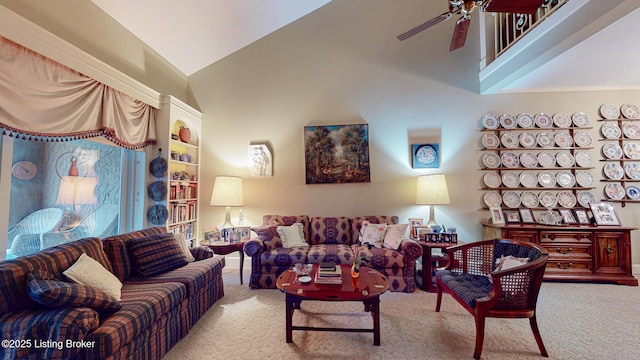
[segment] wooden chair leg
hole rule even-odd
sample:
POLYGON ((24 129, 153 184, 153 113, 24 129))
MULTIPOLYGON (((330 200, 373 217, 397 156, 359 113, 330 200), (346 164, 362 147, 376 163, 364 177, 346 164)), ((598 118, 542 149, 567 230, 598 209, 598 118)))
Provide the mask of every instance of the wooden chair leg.
POLYGON ((532 331, 538 346, 542 356, 547 357, 548 357, 548 354, 544 345, 539 331, 535 314, 529 319, 532 331))
POLYGON ((484 316, 477 315, 473 317, 475 317, 476 329, 476 341, 474 355, 474 359, 480 359, 483 346, 484 334, 485 320, 484 316))
POLYGON ((443 292, 442 287, 438 285, 437 288, 437 300, 436 307, 435 311, 438 312, 440 311, 441 302, 442 298, 442 294, 443 292))

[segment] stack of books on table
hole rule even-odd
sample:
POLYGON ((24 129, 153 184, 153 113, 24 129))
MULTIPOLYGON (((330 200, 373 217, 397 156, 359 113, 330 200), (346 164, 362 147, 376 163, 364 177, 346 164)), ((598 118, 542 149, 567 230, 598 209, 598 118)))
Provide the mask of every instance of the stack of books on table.
POLYGON ((334 262, 324 262, 320 264, 317 273, 316 271, 315 282, 317 284, 342 284, 342 274, 340 266, 336 266, 334 262))

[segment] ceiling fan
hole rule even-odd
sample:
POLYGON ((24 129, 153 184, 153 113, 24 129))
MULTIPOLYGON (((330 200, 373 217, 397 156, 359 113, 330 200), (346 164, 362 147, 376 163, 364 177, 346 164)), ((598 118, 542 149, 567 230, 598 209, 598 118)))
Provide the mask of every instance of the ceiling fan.
POLYGON ((399 40, 403 41, 439 23, 451 18, 453 14, 460 14, 462 15, 456 22, 450 47, 450 51, 463 47, 465 43, 471 19, 471 13, 479 6, 481 11, 490 12, 516 13, 523 14, 533 14, 537 9, 541 7, 545 0, 448 0, 449 6, 449 11, 444 13, 413 28, 397 36, 399 40))

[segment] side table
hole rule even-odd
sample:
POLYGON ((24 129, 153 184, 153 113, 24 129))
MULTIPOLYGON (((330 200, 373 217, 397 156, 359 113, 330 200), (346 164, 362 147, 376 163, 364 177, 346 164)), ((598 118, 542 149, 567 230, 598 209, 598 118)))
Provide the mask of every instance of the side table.
POLYGON ((239 271, 240 279, 240 283, 243 284, 243 270, 244 256, 243 247, 246 241, 241 241, 233 243, 223 241, 219 241, 204 246, 209 247, 215 254, 220 255, 227 255, 234 252, 239 252, 240 256, 239 271))
POLYGON ((421 271, 422 282, 417 282, 418 287, 423 290, 429 292, 437 292, 437 288, 434 286, 432 278, 433 268, 433 264, 432 249, 436 248, 443 249, 457 244, 458 243, 429 242, 421 240, 417 241, 421 246, 422 248, 422 273, 421 271))

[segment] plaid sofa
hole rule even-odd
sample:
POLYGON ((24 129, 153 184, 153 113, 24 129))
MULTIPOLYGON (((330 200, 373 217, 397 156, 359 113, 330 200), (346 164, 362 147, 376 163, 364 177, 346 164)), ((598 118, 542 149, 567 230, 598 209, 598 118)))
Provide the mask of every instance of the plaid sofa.
POLYGON ((15 339, 23 342, 0 348, 0 359, 159 359, 181 339, 214 302, 223 296, 222 269, 225 265, 224 257, 214 256, 210 249, 199 247, 190 249, 196 260, 182 267, 153 277, 141 278, 137 277, 127 242, 133 239, 166 232, 165 227, 153 227, 148 229, 105 238, 87 238, 46 249, 37 253, 12 260, 0 262, 0 327, 3 339, 15 339), (62 272, 75 263, 82 253, 91 257, 117 276, 123 283, 120 309, 111 313, 97 312, 89 307, 79 307, 56 309, 46 308, 37 304, 30 298, 26 286, 28 274, 38 270, 43 270, 64 280, 62 272), (77 341, 70 347, 68 341, 77 341))
MULTIPOLYGON (((398 224, 399 218, 395 216, 334 217, 310 217, 306 215, 289 216, 273 215, 264 215, 262 225, 251 229, 258 234, 258 238, 251 239, 244 244, 244 252, 251 257, 252 267, 249 286, 253 289, 274 288, 277 277, 296 263, 319 263, 325 261, 334 261, 338 264, 352 264, 354 260, 353 244, 357 240, 364 220, 377 224, 398 224), (276 229, 280 225, 291 225, 295 223, 302 223, 306 242, 311 246, 284 248, 276 229)), ((366 265, 375 269, 388 277, 390 291, 415 292, 415 260, 422 255, 422 247, 408 238, 403 240, 398 250, 383 248, 360 248, 369 261, 366 265)))

